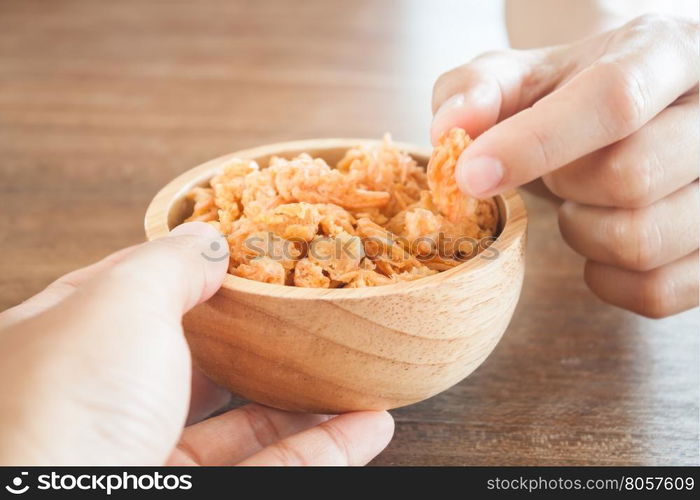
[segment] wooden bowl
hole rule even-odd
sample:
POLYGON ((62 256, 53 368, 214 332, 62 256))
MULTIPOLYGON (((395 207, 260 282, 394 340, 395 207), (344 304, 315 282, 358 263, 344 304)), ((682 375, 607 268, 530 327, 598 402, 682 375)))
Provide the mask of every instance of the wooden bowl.
MULTIPOLYGON (((338 413, 356 410, 395 408, 424 400, 454 385, 475 370, 492 351, 508 325, 520 294, 523 277, 527 218, 523 202, 515 190, 495 198, 500 212, 500 234, 494 243, 480 255, 452 269, 411 282, 359 289, 313 289, 260 283, 228 274, 216 295, 187 314, 184 319, 186 335, 196 365, 210 378, 243 398, 286 410, 320 413, 338 413)), ((272 155, 291 157, 303 152, 322 157, 333 166, 349 147, 377 142, 357 139, 320 139, 275 144, 236 152, 207 162, 180 175, 157 193, 146 212, 145 227, 148 240, 162 237, 185 218, 192 207, 184 197, 193 186, 205 184, 232 157, 252 158, 264 168, 272 155)), ((407 144, 398 144, 421 164, 426 165, 429 151, 407 144)))

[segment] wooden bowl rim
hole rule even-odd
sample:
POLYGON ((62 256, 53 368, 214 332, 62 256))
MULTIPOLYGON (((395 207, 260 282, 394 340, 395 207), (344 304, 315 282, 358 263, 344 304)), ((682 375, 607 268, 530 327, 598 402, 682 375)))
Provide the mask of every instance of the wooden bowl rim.
MULTIPOLYGON (((167 235, 170 230, 168 220, 174 202, 182 197, 193 187, 209 180, 222 165, 234 158, 254 159, 274 155, 283 155, 290 152, 299 153, 305 150, 346 149, 360 145, 377 145, 381 140, 349 138, 330 138, 326 139, 310 139, 282 142, 236 151, 213 159, 187 170, 171 181, 157 193, 147 208, 144 223, 148 241, 167 235)), ((269 297, 296 299, 347 299, 403 293, 435 285, 496 262, 499 258, 488 260, 477 256, 451 269, 413 281, 372 287, 328 289, 320 288, 306 288, 258 282, 227 273, 222 285, 222 289, 236 292, 269 297)), ((503 225, 501 232, 489 248, 495 249, 502 255, 526 231, 527 213, 522 199, 515 189, 494 197, 500 199, 506 214, 501 214, 503 225)), ((425 163, 430 156, 430 150, 413 144, 394 141, 395 146, 425 163)))

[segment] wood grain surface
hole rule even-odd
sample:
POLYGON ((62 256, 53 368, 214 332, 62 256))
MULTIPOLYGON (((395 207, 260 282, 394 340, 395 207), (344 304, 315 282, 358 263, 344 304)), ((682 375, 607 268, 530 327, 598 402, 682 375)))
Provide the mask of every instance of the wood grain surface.
MULTIPOLYGON (((398 140, 427 144, 430 87, 440 71, 504 42, 497 2, 399 1, 201 1, 195 2, 123 0, 119 2, 4 0, 0 4, 0 169, 2 260, 0 264, 0 309, 18 303, 63 273, 89 263, 118 248, 143 240, 143 217, 147 204, 159 188, 188 168, 231 151, 272 142, 315 137, 377 137, 390 130, 398 140)), ((398 424, 394 440, 374 464, 698 464, 699 311, 695 310, 656 322, 604 305, 587 290, 581 278, 583 260, 566 248, 557 232, 556 213, 551 203, 528 195, 526 202, 529 213, 528 259, 523 294, 510 327, 490 358, 465 381, 433 399, 393 412, 398 424)))

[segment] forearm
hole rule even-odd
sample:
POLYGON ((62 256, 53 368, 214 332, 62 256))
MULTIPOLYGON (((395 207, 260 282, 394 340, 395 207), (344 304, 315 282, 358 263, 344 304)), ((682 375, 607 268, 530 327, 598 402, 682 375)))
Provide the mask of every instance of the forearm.
POLYGON ((522 49, 567 43, 615 28, 636 17, 645 13, 661 13, 698 19, 698 2, 694 0, 572 0, 568 1, 556 0, 506 0, 505 12, 509 39, 512 47, 522 49))

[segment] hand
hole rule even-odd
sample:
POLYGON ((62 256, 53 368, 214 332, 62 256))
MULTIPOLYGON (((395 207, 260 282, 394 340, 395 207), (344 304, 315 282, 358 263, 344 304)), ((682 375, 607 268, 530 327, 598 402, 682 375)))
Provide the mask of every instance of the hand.
POLYGON ((549 190, 564 200, 559 210, 559 225, 564 240, 586 259, 584 275, 589 288, 605 301, 650 317, 663 317, 698 305, 698 158, 698 23, 677 19, 643 16, 616 30, 570 45, 527 51, 509 51, 486 54, 439 77, 433 92, 434 118, 431 133, 434 142, 443 131, 459 125, 477 140, 461 155, 455 175, 461 191, 479 197, 491 196, 541 177, 549 190))
POLYGON ((384 448, 393 434, 393 421, 387 412, 359 412, 336 416, 293 414, 251 404, 184 428, 186 420, 196 421, 227 403, 229 395, 198 373, 192 374, 190 357, 181 326, 181 315, 216 292, 225 276, 227 262, 204 259, 201 255, 219 235, 209 224, 191 223, 178 226, 168 237, 123 250, 98 263, 66 275, 23 304, 0 313, 0 464, 175 464, 198 465, 257 464, 365 464, 384 448))

